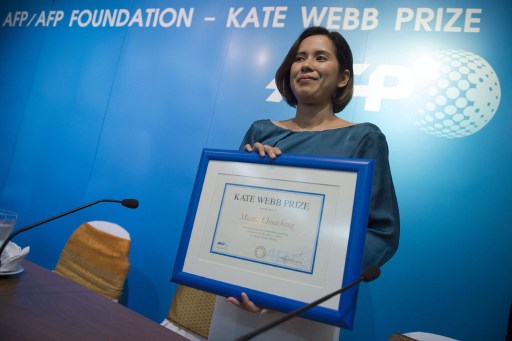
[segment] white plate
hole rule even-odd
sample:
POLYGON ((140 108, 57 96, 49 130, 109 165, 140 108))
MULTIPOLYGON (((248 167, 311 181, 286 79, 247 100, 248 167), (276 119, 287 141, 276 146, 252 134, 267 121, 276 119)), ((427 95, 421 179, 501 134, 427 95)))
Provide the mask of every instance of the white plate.
POLYGON ((4 276, 8 276, 18 274, 22 272, 23 272, 24 269, 23 266, 19 265, 12 271, 0 272, 0 277, 4 276))

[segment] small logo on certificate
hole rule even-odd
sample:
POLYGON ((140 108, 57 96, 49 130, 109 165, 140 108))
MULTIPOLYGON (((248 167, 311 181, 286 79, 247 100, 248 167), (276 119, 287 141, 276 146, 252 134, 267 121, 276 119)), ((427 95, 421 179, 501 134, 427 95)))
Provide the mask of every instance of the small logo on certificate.
POLYGON ((262 246, 257 246, 254 251, 255 256, 259 259, 261 259, 265 257, 266 253, 266 249, 262 246))

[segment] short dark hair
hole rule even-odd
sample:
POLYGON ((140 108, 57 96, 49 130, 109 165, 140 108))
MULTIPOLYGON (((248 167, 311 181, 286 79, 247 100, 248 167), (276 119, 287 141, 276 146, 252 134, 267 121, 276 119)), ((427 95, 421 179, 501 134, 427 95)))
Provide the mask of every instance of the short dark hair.
POLYGON ((343 110, 352 98, 354 85, 353 78, 353 56, 349 45, 341 34, 334 31, 330 31, 323 27, 313 26, 304 30, 291 47, 288 53, 277 70, 275 76, 276 85, 282 96, 289 105, 293 107, 297 107, 297 99, 293 93, 290 82, 290 69, 295 60, 299 48, 302 41, 306 38, 315 35, 323 35, 328 37, 333 43, 337 60, 339 66, 340 74, 346 70, 350 72, 349 80, 346 86, 337 90, 332 100, 334 114, 343 110))

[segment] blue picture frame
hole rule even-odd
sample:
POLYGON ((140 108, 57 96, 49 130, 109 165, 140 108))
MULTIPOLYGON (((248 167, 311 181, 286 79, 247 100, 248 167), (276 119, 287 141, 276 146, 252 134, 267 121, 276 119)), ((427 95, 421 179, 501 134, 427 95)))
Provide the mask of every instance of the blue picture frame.
MULTIPOLYGON (((213 149, 203 149, 175 262, 171 280, 176 283, 184 285, 226 297, 232 296, 239 298, 241 292, 245 292, 256 305, 285 313, 295 310, 348 284, 357 280, 361 276, 362 258, 366 233, 374 165, 374 161, 365 159, 324 157, 292 154, 284 154, 273 160, 267 157, 262 158, 256 153, 240 151, 213 149), (294 298, 286 297, 264 290, 257 290, 248 286, 236 284, 218 277, 213 278, 198 271, 189 271, 185 265, 189 262, 196 263, 196 257, 194 253, 189 251, 195 227, 197 215, 202 193, 205 187, 206 175, 211 163, 220 161, 223 165, 242 164, 248 167, 285 167, 299 174, 317 171, 333 171, 337 174, 341 172, 355 176, 355 191, 346 195, 353 196, 353 206, 346 209, 351 211, 350 225, 347 245, 344 245, 346 252, 342 274, 339 279, 338 287, 312 299, 294 298)), ((303 313, 301 317, 352 330, 354 319, 358 285, 343 293, 336 308, 319 306, 313 308, 303 313)))

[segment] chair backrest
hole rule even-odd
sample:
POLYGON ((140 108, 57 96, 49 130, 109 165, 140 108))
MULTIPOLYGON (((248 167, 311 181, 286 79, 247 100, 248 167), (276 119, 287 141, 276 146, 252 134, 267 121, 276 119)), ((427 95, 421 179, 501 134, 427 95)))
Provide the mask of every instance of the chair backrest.
POLYGON ((205 339, 208 339, 209 332, 216 300, 216 295, 182 285, 178 285, 169 310, 166 319, 181 328, 185 329, 194 333, 205 339))
POLYGON ((61 254, 54 271, 59 274, 113 300, 118 300, 121 296, 125 281, 130 267, 129 260, 129 253, 131 241, 129 233, 119 225, 104 221, 92 221, 81 225, 75 230, 68 240, 61 254))

